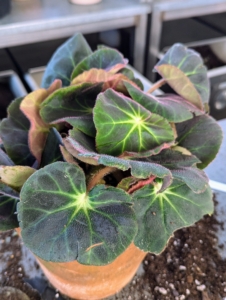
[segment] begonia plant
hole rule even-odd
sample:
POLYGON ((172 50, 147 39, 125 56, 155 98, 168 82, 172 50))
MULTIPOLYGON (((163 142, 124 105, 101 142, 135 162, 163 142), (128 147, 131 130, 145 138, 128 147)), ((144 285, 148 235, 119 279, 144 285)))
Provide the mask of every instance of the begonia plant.
POLYGON ((142 84, 127 65, 128 61, 116 50, 102 45, 93 53, 82 34, 77 34, 62 45, 54 54, 46 68, 42 82, 42 87, 22 98, 14 100, 8 107, 8 115, 0 124, 0 231, 20 227, 24 244, 36 255, 46 261, 59 262, 77 261, 82 264, 99 266, 108 264, 113 261, 133 243, 143 251, 158 254, 163 251, 175 230, 192 225, 206 214, 212 214, 213 210, 212 194, 207 177, 203 170, 216 156, 222 140, 222 132, 215 120, 208 113, 208 104, 210 89, 207 77, 207 71, 199 54, 180 44, 174 44, 153 69, 163 78, 148 91, 144 93, 142 84), (176 93, 156 95, 155 89, 166 82, 176 93))

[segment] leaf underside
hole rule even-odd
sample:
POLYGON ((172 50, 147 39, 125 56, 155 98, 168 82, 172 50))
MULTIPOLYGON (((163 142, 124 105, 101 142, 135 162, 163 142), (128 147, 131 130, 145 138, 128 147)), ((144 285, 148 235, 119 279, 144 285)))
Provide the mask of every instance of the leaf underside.
POLYGON ((207 77, 207 70, 200 55, 192 49, 188 49, 184 46, 180 44, 176 44, 170 48, 164 56, 158 63, 155 67, 155 69, 167 82, 177 93, 183 97, 188 100, 199 108, 203 108, 203 103, 208 103, 210 94, 209 81, 207 77))

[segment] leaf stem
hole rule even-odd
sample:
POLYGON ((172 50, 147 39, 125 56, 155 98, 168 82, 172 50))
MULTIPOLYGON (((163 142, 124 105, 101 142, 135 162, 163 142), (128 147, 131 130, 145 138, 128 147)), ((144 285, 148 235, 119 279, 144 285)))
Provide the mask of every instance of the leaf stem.
POLYGON ((134 192, 139 189, 148 184, 151 184, 154 180, 157 177, 153 175, 152 177, 151 175, 148 179, 142 180, 137 183, 130 188, 127 192, 130 194, 134 192))
POLYGON ((147 93, 151 93, 155 91, 155 90, 159 88, 165 84, 166 84, 166 80, 164 79, 162 79, 153 84, 151 88, 147 91, 147 93))
POLYGON ((118 169, 114 167, 105 167, 103 168, 96 173, 90 180, 87 186, 87 192, 88 192, 96 185, 101 181, 101 179, 108 174, 115 172, 118 169))

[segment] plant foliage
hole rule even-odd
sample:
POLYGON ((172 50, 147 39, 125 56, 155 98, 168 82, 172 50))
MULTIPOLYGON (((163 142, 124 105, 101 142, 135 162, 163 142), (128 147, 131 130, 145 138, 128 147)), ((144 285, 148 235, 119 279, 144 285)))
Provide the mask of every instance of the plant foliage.
POLYGON ((158 254, 163 250, 175 230, 193 224, 205 215, 213 212, 212 196, 207 177, 202 169, 212 161, 218 152, 222 139, 222 132, 215 120, 206 113, 209 91, 206 69, 200 56, 195 52, 179 44, 174 45, 154 68, 177 93, 158 96, 143 91, 141 82, 137 79, 127 65, 127 60, 116 50, 101 46, 93 53, 82 35, 77 34, 62 45, 55 53, 47 66, 40 89, 12 102, 9 106, 7 116, 0 124, 0 231, 20 227, 24 244, 45 261, 66 262, 75 260, 84 265, 104 265, 114 261, 132 242, 142 250, 158 254))

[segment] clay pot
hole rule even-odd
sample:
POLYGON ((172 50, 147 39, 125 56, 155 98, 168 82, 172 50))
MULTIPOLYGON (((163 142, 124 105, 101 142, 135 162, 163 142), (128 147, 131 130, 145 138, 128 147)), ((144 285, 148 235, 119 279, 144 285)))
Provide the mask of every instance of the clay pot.
MULTIPOLYGON (((52 285, 63 294, 75 299, 91 300, 104 298, 112 295, 118 292, 132 279, 140 264, 146 255, 147 254, 131 244, 121 255, 110 264, 103 266, 88 266, 80 264, 76 261, 61 263, 48 262, 36 257, 36 258, 46 276, 52 285)), ((20 230, 18 227, 17 231, 20 235, 20 230)))
POLYGON ((69 0, 70 2, 74 4, 85 5, 90 5, 98 3, 102 1, 103 0, 69 0))

